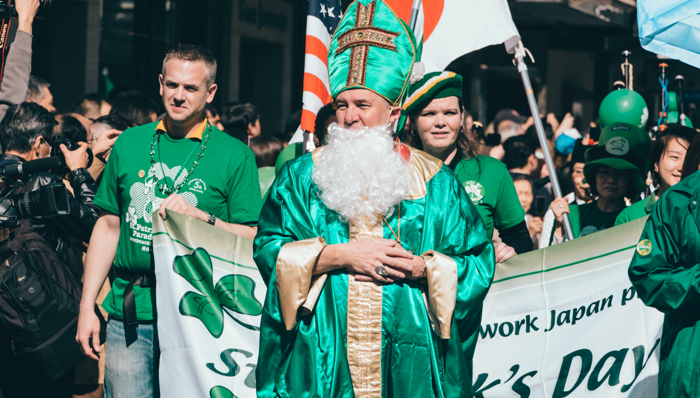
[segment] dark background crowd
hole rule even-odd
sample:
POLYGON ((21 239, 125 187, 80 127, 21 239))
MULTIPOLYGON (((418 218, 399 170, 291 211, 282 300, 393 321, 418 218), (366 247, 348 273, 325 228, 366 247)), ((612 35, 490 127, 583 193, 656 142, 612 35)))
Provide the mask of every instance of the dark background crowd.
MULTIPOLYGON (((70 192, 70 214, 42 220, 32 220, 32 229, 41 235, 76 275, 81 276, 83 257, 98 214, 92 205, 112 145, 123 130, 158 121, 164 113, 163 105, 152 93, 117 87, 105 95, 95 92, 76 98, 62 98, 56 102, 51 88, 55 82, 30 74, 32 63, 32 23, 35 10, 30 7, 28 1, 18 1, 19 29, 7 57, 0 93, 0 142, 2 146, 1 167, 13 164, 18 160, 28 161, 59 155, 65 158, 62 167, 51 170, 50 177, 36 179, 31 188, 63 182, 70 192)), ((552 155, 564 198, 556 199, 533 118, 510 108, 497 110, 491 120, 481 120, 483 127, 469 111, 463 113, 463 123, 467 128, 466 134, 475 142, 478 155, 499 159, 508 171, 523 210, 529 236, 535 249, 558 243, 563 239, 554 229, 562 221, 562 210, 569 204, 584 204, 597 200, 607 200, 617 216, 627 207, 643 201, 673 185, 673 180, 697 169, 700 161, 700 145, 693 129, 675 130, 671 127, 666 134, 659 134, 646 152, 638 155, 646 161, 648 189, 632 188, 609 198, 593 183, 584 179, 583 168, 587 161, 584 152, 598 144, 602 129, 596 119, 583 126, 575 108, 565 109, 558 103, 559 112, 539 115, 544 126, 547 148, 552 155)), ((254 152, 258 169, 271 169, 300 153, 300 143, 289 144, 300 124, 301 110, 292 113, 283 131, 264 118, 257 108, 264 104, 240 101, 207 106, 206 115, 211 124, 247 145, 254 152), (284 149, 293 154, 279 157, 284 149)), ((81 365, 60 382, 73 385, 74 396, 102 396, 101 376, 94 366, 81 365)), ((312 138, 316 146, 324 145, 328 129, 336 115, 330 103, 319 110, 312 138)), ((11 396, 21 396, 22 383, 32 383, 31 374, 22 380, 8 378, 7 362, 0 359, 0 390, 11 396)), ((591 220, 598 230, 612 226, 609 220, 591 220)), ((608 177, 598 170, 598 177, 616 181, 620 177, 613 169, 608 177)), ((272 181, 261 173, 261 196, 272 181)), ((0 355, 12 355, 12 347, 0 342, 0 355)), ((4 240, 21 230, 5 228, 2 233, 4 240)), ((522 89, 517 85, 511 85, 502 94, 522 89)), ((493 237, 495 243, 501 241, 497 227, 493 237)), ((485 115, 484 110, 473 109, 473 115, 485 115)), ((275 114, 274 121, 283 117, 275 114)))

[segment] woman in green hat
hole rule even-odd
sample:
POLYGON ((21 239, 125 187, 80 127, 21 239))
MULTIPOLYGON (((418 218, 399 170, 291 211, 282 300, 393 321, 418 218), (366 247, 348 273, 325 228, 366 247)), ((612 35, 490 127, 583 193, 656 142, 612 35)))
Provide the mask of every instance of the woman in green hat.
POLYGON ((649 136, 636 126, 624 123, 614 123, 604 127, 597 145, 587 150, 585 156, 584 176, 590 186, 591 194, 598 199, 583 205, 569 205, 564 198, 556 198, 550 206, 556 217, 554 243, 560 243, 563 239, 562 230, 563 214, 568 212, 575 238, 613 227, 617 217, 626 207, 625 197, 634 197, 638 191, 647 188, 645 178, 648 167, 648 156, 651 143, 649 136))
POLYGON ((532 250, 532 242, 524 219, 525 213, 520 203, 513 183, 505 166, 499 161, 488 156, 478 155, 478 145, 469 134, 464 122, 464 109, 462 99, 462 77, 454 72, 430 72, 409 88, 409 92, 402 111, 401 131, 408 115, 409 121, 409 145, 426 152, 444 162, 456 175, 484 221, 489 238, 493 235, 494 227, 498 229, 503 242, 495 249, 497 262, 502 262, 515 255, 532 250))
POLYGON ((629 268, 629 277, 639 296, 645 304, 658 310, 665 314, 660 346, 660 359, 658 379, 658 397, 663 398, 700 396, 700 319, 698 315, 700 306, 700 205, 700 174, 697 170, 700 162, 700 135, 696 135, 689 147, 683 168, 683 180, 669 189, 659 199, 647 221, 629 268))
POLYGON ((681 181, 682 169, 686 153, 689 145, 696 133, 692 128, 678 125, 664 130, 654 142, 651 149, 650 158, 651 171, 654 184, 658 186, 657 190, 645 200, 637 202, 623 210, 617 218, 615 225, 620 225, 630 221, 644 217, 650 214, 659 198, 671 187, 681 181))

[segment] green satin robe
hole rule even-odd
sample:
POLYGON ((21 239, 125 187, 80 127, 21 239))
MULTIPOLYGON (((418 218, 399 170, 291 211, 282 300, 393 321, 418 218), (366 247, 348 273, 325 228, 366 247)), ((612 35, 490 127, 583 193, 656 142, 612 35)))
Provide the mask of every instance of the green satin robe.
MULTIPOLYGON (((386 285, 382 288, 381 345, 381 397, 471 397, 472 359, 477 339, 483 301, 492 281, 494 269, 494 251, 479 214, 454 174, 437 160, 436 173, 427 180, 427 194, 416 200, 406 200, 401 203, 401 240, 404 247, 418 255, 432 249, 456 261, 457 280, 454 315, 447 327, 451 338, 443 340, 431 323, 421 291, 421 282, 411 281, 386 285)), ((311 178, 314 161, 311 153, 283 166, 271 188, 260 217, 254 248, 254 258, 268 287, 261 323, 260 348, 256 374, 258 397, 355 397, 347 352, 348 298, 348 275, 343 269, 330 272, 311 314, 298 316, 294 329, 287 331, 282 315, 276 271, 278 255, 286 243, 321 237, 329 244, 348 243, 349 225, 340 221, 337 214, 325 207, 311 178)), ((398 207, 387 220, 394 231, 398 231, 398 207)), ((383 238, 394 239, 392 232, 384 225, 383 238)), ((412 156, 429 156, 412 149, 412 156)))

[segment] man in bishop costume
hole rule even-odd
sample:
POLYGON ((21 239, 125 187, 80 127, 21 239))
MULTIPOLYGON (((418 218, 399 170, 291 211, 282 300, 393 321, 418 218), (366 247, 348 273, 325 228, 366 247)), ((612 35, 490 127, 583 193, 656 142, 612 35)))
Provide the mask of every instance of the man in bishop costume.
POLYGON ((256 372, 258 397, 471 397, 472 359, 477 339, 483 300, 490 286, 494 270, 494 251, 478 213, 454 174, 436 158, 396 142, 391 127, 401 114, 400 103, 407 91, 415 64, 420 60, 420 49, 411 30, 382 0, 357 0, 349 6, 333 37, 328 56, 330 82, 338 123, 330 126, 328 144, 284 165, 272 186, 259 220, 253 255, 268 288, 261 324, 259 359, 256 372))

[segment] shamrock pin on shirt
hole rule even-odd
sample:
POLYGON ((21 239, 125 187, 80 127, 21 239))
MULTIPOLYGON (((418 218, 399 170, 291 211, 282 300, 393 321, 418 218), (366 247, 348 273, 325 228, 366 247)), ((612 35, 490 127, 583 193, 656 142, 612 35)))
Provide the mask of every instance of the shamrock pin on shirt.
POLYGON ((478 156, 478 158, 468 159, 462 158, 456 166, 454 172, 483 219, 489 237, 493 235, 494 227, 501 230, 513 227, 524 220, 525 213, 521 205, 510 176, 504 164, 498 160, 487 156, 478 156))

